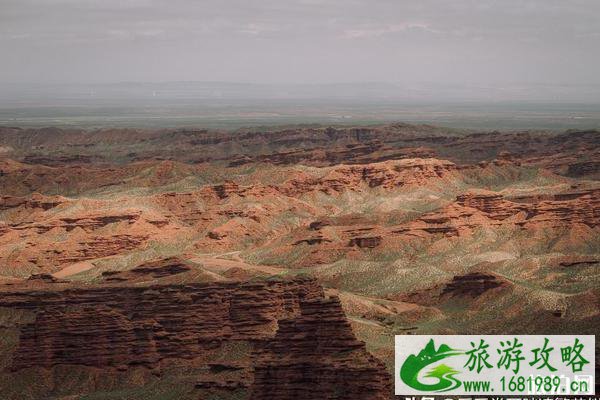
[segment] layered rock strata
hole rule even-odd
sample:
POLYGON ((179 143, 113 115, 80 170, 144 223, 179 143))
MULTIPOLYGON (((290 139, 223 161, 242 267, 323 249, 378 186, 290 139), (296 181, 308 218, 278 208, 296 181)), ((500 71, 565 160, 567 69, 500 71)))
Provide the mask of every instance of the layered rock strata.
MULTIPOLYGON (((14 373, 31 368, 51 369, 60 365, 83 366, 126 371, 130 367, 147 367, 159 375, 162 360, 186 360, 201 359, 207 353, 233 342, 248 342, 254 347, 250 360, 222 364, 205 361, 208 373, 200 378, 196 388, 204 390, 235 390, 246 387, 255 399, 290 399, 294 398, 335 399, 347 398, 366 399, 387 398, 391 392, 389 378, 382 363, 368 354, 363 343, 356 340, 336 298, 326 298, 322 289, 312 278, 297 278, 289 280, 269 280, 243 283, 237 282, 133 285, 127 281, 77 287, 54 279, 35 279, 21 284, 5 285, 1 288, 0 307, 33 314, 31 318, 16 323, 19 335, 8 370, 14 373), (234 371, 237 378, 223 379, 222 375, 234 371)), ((165 274, 166 262, 145 264, 134 275, 149 271, 149 277, 165 274)), ((176 274, 188 267, 175 263, 176 274)))

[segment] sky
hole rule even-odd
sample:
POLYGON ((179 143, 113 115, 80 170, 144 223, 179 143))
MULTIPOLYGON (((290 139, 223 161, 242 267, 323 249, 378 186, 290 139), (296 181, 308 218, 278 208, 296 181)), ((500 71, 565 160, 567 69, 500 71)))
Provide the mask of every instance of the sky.
POLYGON ((216 81, 273 83, 389 82, 427 82, 443 84, 472 84, 501 86, 520 82, 583 85, 600 85, 600 0, 226 0, 0 0, 0 83, 104 83, 109 82, 216 81))

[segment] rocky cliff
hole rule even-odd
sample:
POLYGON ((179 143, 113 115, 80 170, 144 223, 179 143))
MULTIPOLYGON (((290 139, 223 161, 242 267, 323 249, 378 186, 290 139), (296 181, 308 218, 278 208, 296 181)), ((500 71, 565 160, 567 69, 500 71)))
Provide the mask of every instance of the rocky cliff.
POLYGON ((389 398, 390 394, 380 389, 390 385, 390 378, 381 362, 365 352, 363 343, 356 340, 349 324, 345 317, 338 299, 334 297, 329 299, 317 298, 302 303, 299 316, 281 321, 276 335, 257 356, 253 394, 252 398, 281 400, 293 398, 298 399, 380 399, 389 398), (340 376, 344 376, 344 385, 339 384, 340 376))
POLYGON ((383 364, 367 353, 364 344, 356 340, 337 299, 325 297, 323 291, 314 279, 268 280, 252 282, 190 283, 185 284, 135 283, 127 278, 147 273, 149 278, 187 272, 187 267, 171 260, 149 264, 123 276, 121 280, 114 280, 114 274, 106 275, 106 283, 79 286, 55 279, 30 279, 24 283, 1 286, 0 310, 28 314, 27 318, 11 320, 10 327, 18 332, 18 339, 11 351, 11 360, 3 374, 18 376, 33 368, 51 371, 62 366, 86 366, 114 372, 143 367, 160 376, 163 363, 170 360, 185 360, 206 366, 209 374, 199 374, 196 389, 201 393, 245 388, 253 399, 290 399, 294 398, 333 399, 349 398, 364 399, 387 398, 391 392, 389 378, 383 364), (249 344, 253 349, 248 358, 240 357, 234 361, 214 364, 214 360, 202 360, 205 353, 222 349, 234 342, 249 344), (224 380, 221 373, 233 370, 242 370, 235 379, 224 380))

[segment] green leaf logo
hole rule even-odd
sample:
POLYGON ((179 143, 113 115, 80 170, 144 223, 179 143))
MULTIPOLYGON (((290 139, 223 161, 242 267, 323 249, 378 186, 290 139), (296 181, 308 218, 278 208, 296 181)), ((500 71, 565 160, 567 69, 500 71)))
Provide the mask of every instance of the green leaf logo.
POLYGON ((403 364, 400 371, 400 377, 404 383, 413 388, 421 391, 434 392, 443 392, 453 390, 461 385, 461 381, 453 376, 460 372, 444 364, 440 364, 426 373, 425 377, 437 378, 439 382, 432 384, 424 384, 418 380, 418 375, 423 369, 432 364, 449 357, 464 354, 464 352, 450 348, 447 344, 442 344, 436 351, 433 339, 431 339, 425 347, 416 356, 413 354, 409 355, 403 364))

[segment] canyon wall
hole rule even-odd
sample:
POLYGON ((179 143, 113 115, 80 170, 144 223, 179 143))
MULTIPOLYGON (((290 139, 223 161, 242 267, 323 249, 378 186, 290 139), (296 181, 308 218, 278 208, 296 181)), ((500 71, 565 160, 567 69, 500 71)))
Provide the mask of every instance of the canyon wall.
POLYGON ((314 279, 268 280, 241 283, 237 282, 135 285, 126 282, 108 283, 75 287, 47 276, 35 277, 25 284, 3 285, 0 300, 0 309, 26 313, 28 318, 12 320, 12 327, 18 330, 18 340, 13 349, 11 360, 3 374, 20 374, 32 368, 51 370, 58 366, 86 366, 114 372, 142 366, 160 377, 162 362, 166 360, 190 360, 207 366, 209 373, 198 377, 197 388, 200 393, 243 389, 252 399, 290 399, 294 398, 335 399, 349 398, 362 399, 386 399, 391 393, 389 377, 382 363, 366 352, 364 343, 356 340, 337 298, 326 298, 322 289, 314 279), (252 347, 248 358, 242 357, 216 365, 212 359, 202 359, 208 352, 221 349, 233 342, 244 342, 252 347), (240 370, 236 378, 223 379, 220 375, 232 370, 240 370))

